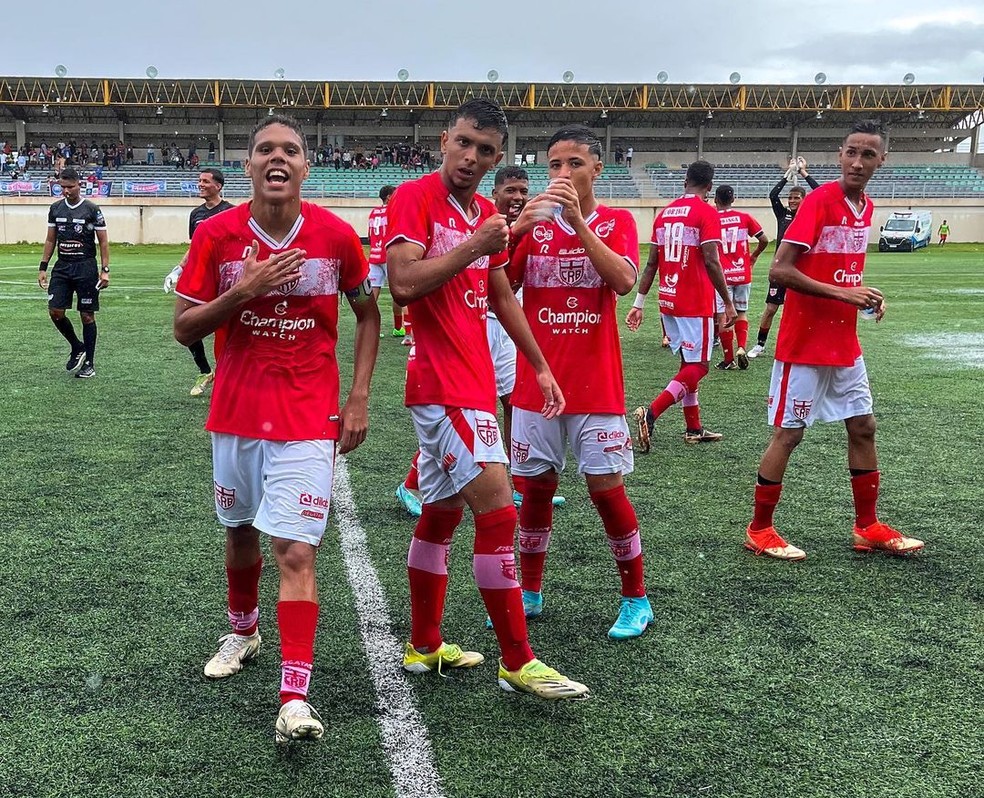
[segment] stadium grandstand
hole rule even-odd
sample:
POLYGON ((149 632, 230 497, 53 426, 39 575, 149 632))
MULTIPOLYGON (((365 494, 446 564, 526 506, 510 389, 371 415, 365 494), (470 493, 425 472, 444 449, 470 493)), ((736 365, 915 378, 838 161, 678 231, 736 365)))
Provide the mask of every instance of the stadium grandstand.
POLYGON ((600 199, 632 209, 641 225, 650 223, 655 209, 680 192, 686 163, 701 157, 716 165, 716 182, 733 184, 742 204, 763 203, 791 156, 803 155, 820 182, 836 177, 835 152, 845 129, 858 118, 877 118, 888 130, 890 160, 870 184, 870 193, 889 207, 917 202, 943 210, 951 206, 956 240, 984 240, 984 155, 979 154, 984 120, 984 87, 961 85, 881 85, 877 86, 787 85, 591 84, 257 81, 0 77, 0 149, 7 151, 0 186, 0 206, 7 222, 0 230, 2 242, 36 239, 17 218, 16 207, 48 198, 60 157, 83 168, 89 193, 100 194, 107 209, 153 205, 158 212, 123 234, 138 241, 182 241, 179 217, 197 196, 196 175, 204 166, 218 166, 226 172, 225 195, 232 200, 248 196, 249 184, 242 171, 249 129, 263 116, 283 112, 299 118, 308 134, 313 169, 303 189, 305 198, 323 200, 359 227, 383 183, 399 184, 437 166, 440 134, 449 111, 473 95, 492 98, 506 110, 511 125, 504 162, 528 168, 533 193, 546 186, 545 146, 553 131, 565 123, 585 123, 597 131, 606 148, 606 168, 596 188, 600 199), (169 218, 168 202, 180 211, 169 218))

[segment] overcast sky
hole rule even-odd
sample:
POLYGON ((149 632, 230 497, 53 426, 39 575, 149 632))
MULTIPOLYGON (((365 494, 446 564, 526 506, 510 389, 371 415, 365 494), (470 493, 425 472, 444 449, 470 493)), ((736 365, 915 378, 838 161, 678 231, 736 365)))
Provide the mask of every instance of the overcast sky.
POLYGON ((77 8, 81 30, 56 8, 48 36, 12 34, 4 39, 2 75, 53 75, 56 64, 65 64, 71 76, 142 77, 148 65, 156 66, 162 78, 204 77, 270 79, 282 67, 288 79, 345 80, 394 80, 399 69, 408 69, 412 80, 482 81, 493 67, 504 81, 554 82, 571 69, 579 82, 647 82, 665 69, 671 82, 724 83, 737 70, 745 83, 812 83, 815 72, 825 71, 830 83, 899 83, 906 72, 914 72, 917 83, 981 83, 984 78, 984 2, 980 0, 824 0, 814 3, 755 0, 707 0, 703 2, 547 0, 490 3, 417 0, 356 2, 224 0, 176 4, 135 0, 117 7, 77 8))

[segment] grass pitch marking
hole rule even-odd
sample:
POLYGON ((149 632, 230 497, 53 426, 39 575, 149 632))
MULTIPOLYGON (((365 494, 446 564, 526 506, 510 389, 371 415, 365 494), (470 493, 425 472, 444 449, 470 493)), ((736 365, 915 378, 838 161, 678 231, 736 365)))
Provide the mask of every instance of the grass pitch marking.
POLYGON ((905 335, 902 340, 907 346, 920 350, 923 357, 954 363, 965 367, 984 368, 984 333, 940 333, 933 335, 905 335))
POLYGON ((383 746, 390 769, 397 798, 444 798, 427 730, 416 706, 413 690, 400 669, 403 654, 402 647, 390 631, 390 619, 386 598, 369 554, 365 534, 357 515, 345 457, 336 459, 333 503, 347 576, 354 596, 360 631, 376 694, 376 704, 380 711, 378 718, 383 746))

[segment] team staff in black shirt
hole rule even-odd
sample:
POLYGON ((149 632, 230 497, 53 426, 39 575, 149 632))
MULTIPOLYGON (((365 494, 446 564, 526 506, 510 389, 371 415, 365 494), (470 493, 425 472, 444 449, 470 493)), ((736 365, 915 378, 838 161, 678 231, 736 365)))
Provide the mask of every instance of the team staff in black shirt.
POLYGON ((109 285, 110 279, 108 238, 105 220, 99 207, 90 200, 81 198, 79 176, 75 168, 62 169, 59 180, 63 197, 49 207, 48 230, 38 274, 38 285, 48 291, 49 316, 58 330, 72 346, 66 368, 78 378, 95 377, 94 358, 97 333, 95 314, 99 309, 99 291, 109 285), (81 342, 65 312, 71 308, 73 293, 77 299, 76 308, 80 314, 82 325, 82 338, 81 342), (57 257, 49 281, 47 272, 50 259, 57 247, 57 257), (101 269, 96 268, 96 243, 98 239, 101 269))

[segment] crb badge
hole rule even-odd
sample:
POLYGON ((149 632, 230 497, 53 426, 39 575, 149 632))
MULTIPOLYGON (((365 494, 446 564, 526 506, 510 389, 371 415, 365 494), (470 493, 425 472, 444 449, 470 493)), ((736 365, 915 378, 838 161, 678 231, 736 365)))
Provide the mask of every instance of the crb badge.
POLYGON ((514 441, 512 446, 513 454, 513 459, 516 464, 523 464, 528 460, 530 449, 530 443, 520 443, 514 441))
POLYGON ((476 432, 481 441, 487 446, 493 446, 499 439, 499 430, 496 422, 492 420, 487 420, 481 419, 476 421, 476 432))
POLYGON ((801 420, 805 420, 810 415, 812 408, 813 400, 797 400, 793 399, 793 413, 795 417, 801 420))
POLYGON ((558 266, 558 270, 561 281, 566 284, 572 286, 578 284, 584 276, 586 259, 577 259, 575 260, 560 260, 558 266))
POLYGON ((234 506, 236 499, 236 492, 234 488, 228 488, 223 486, 216 482, 213 482, 214 486, 214 492, 216 505, 222 509, 229 509, 234 506))

